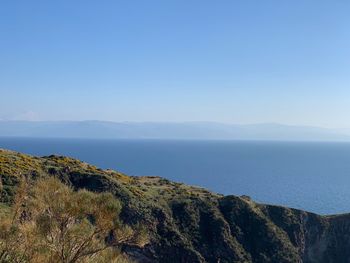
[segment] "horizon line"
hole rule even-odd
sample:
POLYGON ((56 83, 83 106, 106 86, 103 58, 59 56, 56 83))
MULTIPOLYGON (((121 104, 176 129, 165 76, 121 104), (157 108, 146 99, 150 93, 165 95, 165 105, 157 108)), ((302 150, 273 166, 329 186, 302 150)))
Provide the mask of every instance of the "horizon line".
POLYGON ((208 121, 199 121, 195 120, 187 121, 151 121, 153 120, 145 121, 132 121, 122 120, 124 121, 94 119, 72 120, 63 120, 65 119, 57 120, 39 120, 3 119, 0 118, 0 122, 26 122, 31 123, 50 122, 54 123, 63 122, 69 123, 80 122, 96 122, 107 123, 140 124, 212 124, 231 125, 242 126, 265 125, 274 125, 278 126, 297 127, 314 128, 331 130, 335 130, 350 129, 350 128, 340 127, 329 127, 321 126, 310 124, 297 124, 293 123, 293 124, 288 123, 276 122, 256 122, 244 123, 234 122, 208 121))

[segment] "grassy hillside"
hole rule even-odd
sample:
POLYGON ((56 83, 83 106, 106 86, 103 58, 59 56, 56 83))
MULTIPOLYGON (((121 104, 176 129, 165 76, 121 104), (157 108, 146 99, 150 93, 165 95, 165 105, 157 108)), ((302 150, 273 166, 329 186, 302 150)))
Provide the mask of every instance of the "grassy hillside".
POLYGON ((124 244, 118 248, 136 262, 255 262, 259 263, 270 262, 350 262, 350 215, 322 216, 294 209, 255 203, 247 197, 224 196, 210 192, 204 189, 173 182, 159 177, 131 177, 115 171, 102 169, 74 159, 59 156, 35 157, 0 149, 0 210, 4 213, 14 204, 15 196, 21 181, 24 177, 34 185, 36 181, 54 177, 75 190, 83 189, 96 193, 110 193, 121 205, 119 219, 126 226, 133 228, 143 225, 149 240, 145 246, 124 244))

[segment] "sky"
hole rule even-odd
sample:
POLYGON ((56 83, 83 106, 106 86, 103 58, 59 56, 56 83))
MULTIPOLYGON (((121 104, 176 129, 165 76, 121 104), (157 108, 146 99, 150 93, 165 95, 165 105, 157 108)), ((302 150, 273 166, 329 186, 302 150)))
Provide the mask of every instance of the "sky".
POLYGON ((337 0, 263 0, 222 0, 218 1, 200 0, 93 0, 62 0, 58 1, 34 0, 3 0, 0 4, 0 119, 9 120, 86 120, 180 122, 185 121, 211 121, 229 123, 276 123, 319 126, 333 128, 350 128, 350 15, 350 2, 337 0))

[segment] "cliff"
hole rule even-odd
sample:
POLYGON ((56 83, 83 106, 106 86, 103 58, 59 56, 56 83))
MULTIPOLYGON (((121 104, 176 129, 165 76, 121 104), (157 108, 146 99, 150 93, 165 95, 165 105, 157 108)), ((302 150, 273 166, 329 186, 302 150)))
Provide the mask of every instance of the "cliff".
POLYGON ((249 197, 225 196, 208 191, 204 189, 173 182, 159 177, 133 177, 111 170, 104 170, 77 160, 60 156, 35 157, 1 149, 0 151, 0 207, 11 205, 21 177, 35 179, 53 176, 76 189, 85 189, 95 192, 110 192, 122 203, 121 219, 126 223, 143 225, 147 230, 150 241, 145 247, 127 246, 122 249, 137 262, 255 262, 259 263, 270 262, 333 262, 338 263, 350 261, 350 215, 322 216, 304 211, 283 207, 255 203, 249 197))

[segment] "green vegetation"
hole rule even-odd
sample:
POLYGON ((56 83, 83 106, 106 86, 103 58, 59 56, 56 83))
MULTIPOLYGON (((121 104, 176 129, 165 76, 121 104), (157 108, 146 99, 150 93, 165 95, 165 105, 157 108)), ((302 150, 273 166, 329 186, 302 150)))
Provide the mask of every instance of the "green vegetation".
POLYGON ((350 215, 344 215, 324 217, 303 211, 282 207, 258 204, 246 196, 224 196, 210 192, 204 189, 173 182, 159 177, 131 177, 112 170, 104 170, 74 159, 54 155, 39 158, 0 149, 0 262, 124 262, 128 261, 143 262, 214 262, 251 262, 258 263, 303 262, 307 263, 320 262, 349 262, 350 252, 347 248, 350 243, 350 215))
POLYGON ((96 194, 85 190, 74 191, 53 177, 39 179, 32 185, 24 179, 20 182, 12 206, 2 210, 0 225, 0 262, 62 262, 66 263, 85 262, 119 262, 124 259, 117 250, 124 244, 143 246, 147 241, 144 234, 140 231, 135 231, 129 226, 123 224, 119 219, 119 214, 121 210, 121 204, 109 193, 96 194))

